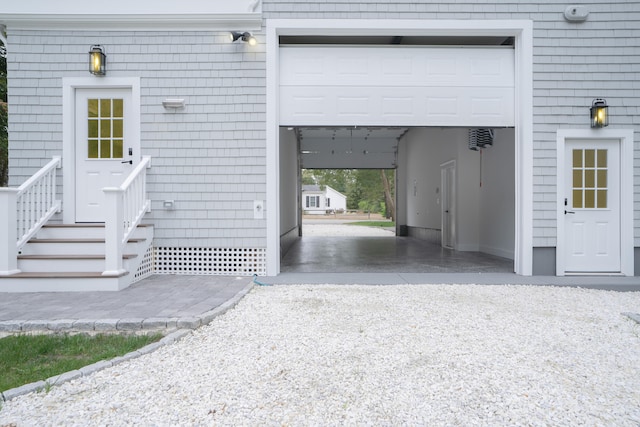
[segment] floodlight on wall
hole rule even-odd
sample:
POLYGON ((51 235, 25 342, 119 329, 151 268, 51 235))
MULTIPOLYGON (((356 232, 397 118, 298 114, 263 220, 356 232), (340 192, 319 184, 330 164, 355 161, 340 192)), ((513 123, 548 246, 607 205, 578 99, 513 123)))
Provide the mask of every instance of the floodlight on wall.
POLYGON ((590 110, 591 128, 600 128, 608 126, 609 117, 608 116, 608 106, 605 99, 594 99, 591 106, 590 110))
POLYGON ((101 45, 92 45, 89 52, 89 70, 91 74, 100 76, 104 76, 106 73, 106 55, 104 49, 101 45))
POLYGON ((242 40, 242 41, 247 43, 251 46, 255 46, 257 43, 257 39, 249 32, 238 32, 232 31, 229 35, 231 42, 234 42, 238 40, 242 40))

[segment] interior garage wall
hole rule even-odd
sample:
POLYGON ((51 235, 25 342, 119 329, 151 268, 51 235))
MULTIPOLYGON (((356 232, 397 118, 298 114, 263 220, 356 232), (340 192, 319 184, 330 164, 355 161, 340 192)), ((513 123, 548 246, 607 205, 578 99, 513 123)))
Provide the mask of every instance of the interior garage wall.
POLYGON ((507 258, 513 259, 514 255, 515 229, 515 140, 514 129, 496 129, 493 146, 488 147, 482 151, 481 180, 479 203, 479 235, 480 251, 507 258))
POLYGON ((298 212, 299 208, 298 199, 298 195, 300 191, 298 184, 298 157, 297 140, 294 132, 280 127, 280 141, 279 160, 280 166, 279 170, 280 188, 280 225, 281 237, 280 235, 281 256, 284 256, 291 245, 298 237, 298 212))
POLYGON ((398 200, 404 200, 406 210, 403 215, 410 235, 440 244, 441 222, 441 183, 440 172, 442 163, 456 160, 456 228, 455 245, 457 250, 468 251, 482 251, 513 259, 514 243, 514 219, 515 215, 514 196, 514 135, 512 129, 498 130, 496 145, 483 150, 483 168, 480 167, 480 152, 468 150, 468 130, 464 128, 422 128, 410 130, 400 142, 399 153, 399 168, 404 188, 399 190, 404 194, 398 200))

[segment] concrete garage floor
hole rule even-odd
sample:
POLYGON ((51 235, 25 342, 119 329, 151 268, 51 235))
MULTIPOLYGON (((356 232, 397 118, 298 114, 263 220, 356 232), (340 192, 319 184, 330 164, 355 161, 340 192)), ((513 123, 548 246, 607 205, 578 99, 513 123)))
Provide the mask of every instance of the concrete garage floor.
POLYGON ((281 261, 281 273, 319 273, 323 272, 342 273, 389 273, 393 272, 414 273, 513 273, 513 260, 477 252, 466 252, 450 250, 415 238, 390 236, 305 236, 296 242, 281 261))
POLYGON ((398 284, 509 284, 566 286, 625 291, 640 291, 640 278, 602 275, 582 276, 523 276, 515 274, 512 260, 477 252, 466 252, 450 250, 411 237, 397 237, 391 232, 378 229, 373 233, 364 230, 356 232, 357 229, 365 229, 369 227, 350 227, 344 223, 352 221, 322 219, 324 220, 305 220, 303 227, 304 236, 295 243, 281 261, 281 272, 278 276, 262 277, 263 281, 269 284, 321 284, 325 283, 389 285, 398 284))

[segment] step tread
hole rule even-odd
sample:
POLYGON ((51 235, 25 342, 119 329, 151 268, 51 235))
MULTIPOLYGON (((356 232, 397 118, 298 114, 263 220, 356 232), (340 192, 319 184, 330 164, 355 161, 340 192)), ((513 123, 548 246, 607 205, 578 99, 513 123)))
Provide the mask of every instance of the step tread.
MULTIPOLYGON (((104 228, 106 224, 102 223, 85 223, 63 224, 54 223, 52 224, 46 224, 41 227, 44 228, 104 228)), ((138 224, 137 228, 138 227, 144 228, 145 227, 151 227, 153 224, 138 224)))
MULTIPOLYGON (((42 239, 35 238, 28 241, 28 243, 104 243, 106 239, 94 238, 64 238, 42 239)), ((146 240, 145 238, 130 238, 127 242, 133 243, 142 242, 146 240)))
POLYGON ((129 274, 129 272, 123 272, 122 274, 115 276, 103 276, 101 272, 21 272, 12 275, 6 276, 0 276, 0 280, 3 278, 13 279, 16 278, 20 279, 23 278, 70 278, 108 278, 121 277, 129 274))
MULTIPOLYGON (((63 259, 82 260, 105 259, 105 255, 77 255, 71 254, 69 255, 62 254, 58 255, 19 255, 17 259, 30 260, 52 260, 63 259)), ((132 259, 138 256, 137 254, 123 254, 123 259, 132 259)))

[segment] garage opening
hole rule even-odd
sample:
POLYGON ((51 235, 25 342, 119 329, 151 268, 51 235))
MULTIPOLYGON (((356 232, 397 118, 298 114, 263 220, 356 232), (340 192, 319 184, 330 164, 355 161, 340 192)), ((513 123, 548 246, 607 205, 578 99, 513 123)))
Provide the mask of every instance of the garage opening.
MULTIPOLYGON (((293 139, 280 148, 281 153, 296 150, 295 163, 300 164, 299 182, 292 190, 301 193, 294 200, 298 225, 283 242, 282 272, 494 272, 513 272, 515 199, 514 168, 514 128, 487 129, 485 133, 490 135, 488 142, 477 135, 478 128, 364 128, 357 131, 361 138, 352 139, 353 132, 346 128, 300 128, 281 131, 293 139), (326 208, 320 184, 316 192, 302 192, 304 184, 302 169, 309 167, 322 169, 332 166, 369 166, 365 170, 376 174, 385 167, 388 174, 393 172, 394 231, 368 236, 333 225, 368 219, 353 215, 338 215, 326 208), (328 235, 315 232, 319 224, 331 225, 328 235), (315 215, 309 215, 316 205, 322 205, 315 215), (307 207, 308 199, 314 201, 307 207)), ((321 183, 331 183, 330 179, 321 183)))
POLYGON ((450 272, 514 271, 515 223, 515 168, 514 69, 513 39, 509 37, 479 37, 475 38, 443 37, 296 37, 280 37, 279 79, 281 272, 319 271, 352 272, 365 271, 450 272), (302 212, 302 168, 367 169, 394 170, 396 216, 395 231, 385 242, 363 239, 331 238, 306 245, 302 212), (472 145, 478 138, 479 132, 491 133, 491 142, 472 145))

